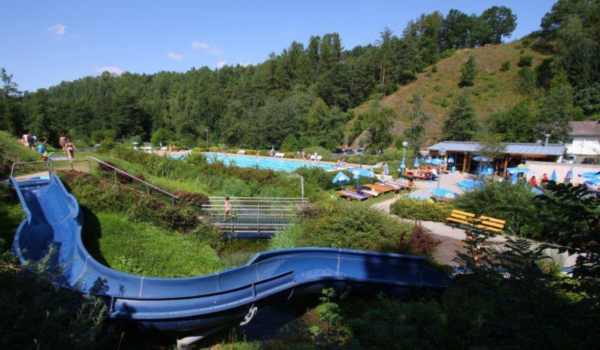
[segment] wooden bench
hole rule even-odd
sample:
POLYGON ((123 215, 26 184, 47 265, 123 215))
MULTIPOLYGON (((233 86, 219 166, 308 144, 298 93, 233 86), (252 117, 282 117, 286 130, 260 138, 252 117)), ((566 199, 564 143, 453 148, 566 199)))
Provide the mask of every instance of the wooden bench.
POLYGON ((498 219, 486 216, 480 216, 477 220, 475 227, 481 229, 488 231, 496 232, 497 233, 502 232, 506 224, 505 220, 498 219))
POLYGON ((452 210, 451 216, 447 218, 448 223, 453 223, 457 226, 462 225, 468 228, 474 228, 482 230, 487 231, 498 233, 502 232, 506 224, 505 220, 498 219, 486 216, 475 217, 475 214, 461 211, 457 210, 452 210))
POLYGON ((450 217, 447 217, 447 221, 450 222, 455 223, 456 225, 460 224, 468 226, 473 226, 476 220, 476 215, 472 213, 462 211, 458 210, 452 210, 451 215, 450 217))

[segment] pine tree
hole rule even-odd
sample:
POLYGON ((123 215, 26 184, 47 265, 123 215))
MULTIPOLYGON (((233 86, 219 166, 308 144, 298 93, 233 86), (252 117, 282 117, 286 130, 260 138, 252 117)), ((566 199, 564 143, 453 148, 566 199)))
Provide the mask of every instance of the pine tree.
POLYGON ((545 98, 541 107, 538 112, 538 122, 536 130, 541 139, 545 133, 551 134, 551 140, 555 141, 567 139, 570 128, 569 122, 572 120, 573 110, 573 93, 565 72, 561 70, 552 80, 550 88, 545 98))
POLYGON ((478 73, 475 58, 471 55, 468 60, 461 68, 461 72, 462 72, 460 81, 459 86, 474 86, 474 81, 478 73))
POLYGON ((444 124, 443 131, 443 140, 464 141, 471 141, 476 133, 479 129, 479 124, 475 110, 472 102, 469 98, 467 94, 463 94, 458 97, 444 124))
POLYGON ((409 149, 413 151, 414 154, 417 154, 424 142, 424 137, 425 123, 430 119, 430 115, 423 110, 420 92, 416 91, 413 95, 413 109, 407 113, 408 121, 408 127, 404 130, 404 134, 409 145, 409 149))

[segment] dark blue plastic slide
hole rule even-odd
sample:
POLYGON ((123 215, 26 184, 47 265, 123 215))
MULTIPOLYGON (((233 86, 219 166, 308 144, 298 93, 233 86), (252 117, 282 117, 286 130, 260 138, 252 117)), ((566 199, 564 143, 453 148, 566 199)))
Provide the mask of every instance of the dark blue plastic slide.
POLYGON ((216 326, 228 322, 251 318, 258 307, 270 302, 288 299, 296 294, 319 291, 332 286, 338 291, 404 293, 425 290, 442 290, 447 284, 446 276, 425 266, 423 257, 376 253, 338 249, 312 248, 287 249, 259 253, 244 266, 201 277, 168 279, 132 275, 120 272, 100 264, 89 255, 82 242, 82 214, 75 198, 69 194, 58 177, 52 173, 50 178, 17 182, 14 178, 10 178, 26 213, 26 218, 19 227, 15 238, 14 249, 22 263, 41 259, 54 247, 50 265, 61 268, 60 278, 56 283, 63 287, 99 296, 105 299, 109 306, 109 317, 141 328, 165 331, 185 331, 216 326))

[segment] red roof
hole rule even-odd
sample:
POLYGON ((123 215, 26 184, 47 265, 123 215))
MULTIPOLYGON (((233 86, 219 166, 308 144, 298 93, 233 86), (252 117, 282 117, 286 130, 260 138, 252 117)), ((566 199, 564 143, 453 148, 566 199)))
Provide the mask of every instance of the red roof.
POLYGON ((600 122, 596 121, 581 121, 579 122, 570 122, 570 127, 571 125, 572 131, 568 134, 573 137, 578 136, 600 136, 600 122))

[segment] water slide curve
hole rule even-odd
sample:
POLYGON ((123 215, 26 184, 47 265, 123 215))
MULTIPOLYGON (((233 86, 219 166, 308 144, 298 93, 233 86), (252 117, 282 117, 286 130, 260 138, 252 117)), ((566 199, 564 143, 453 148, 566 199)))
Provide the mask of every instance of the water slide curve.
POLYGON ((253 316, 258 307, 279 300, 286 300, 297 294, 315 292, 331 287, 341 292, 392 293, 401 294, 424 290, 443 290, 447 284, 446 276, 424 265, 423 257, 326 248, 304 248, 267 251, 256 254, 246 265, 210 275, 191 278, 157 278, 132 275, 117 271, 101 264, 91 257, 82 243, 82 230, 83 216, 76 199, 68 192, 55 173, 48 178, 23 181, 11 180, 26 214, 26 218, 20 225, 16 234, 13 249, 22 263, 39 260, 46 256, 53 245, 50 266, 60 267, 60 277, 53 283, 82 293, 96 295, 106 300, 109 308, 109 318, 149 330, 172 331, 186 331, 213 327, 253 316))

